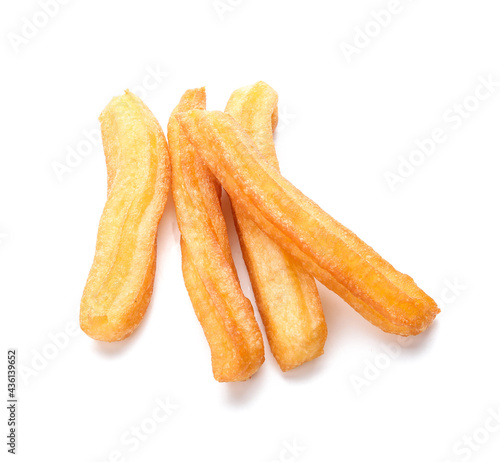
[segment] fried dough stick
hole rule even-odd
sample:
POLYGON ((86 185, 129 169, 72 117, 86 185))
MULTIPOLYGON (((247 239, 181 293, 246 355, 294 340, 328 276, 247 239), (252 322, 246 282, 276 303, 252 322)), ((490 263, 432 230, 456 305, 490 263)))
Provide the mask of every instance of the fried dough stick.
POLYGON ((182 261, 184 280, 196 314, 203 329, 211 350, 213 375, 215 379, 221 382, 246 380, 252 376, 264 361, 263 339, 250 302, 242 292, 232 258, 225 223, 220 204, 220 186, 193 148, 181 130, 174 114, 194 108, 205 108, 205 93, 204 89, 188 90, 172 113, 168 126, 168 133, 173 173, 172 187, 177 218, 181 234, 182 261))
POLYGON ((137 96, 128 91, 123 95, 112 99, 100 116, 101 127, 108 174, 108 191, 107 200, 99 225, 95 256, 82 297, 80 313, 81 329, 94 339, 106 341, 115 341, 123 339, 130 335, 140 323, 149 304, 152 292, 156 265, 156 245, 157 227, 166 203, 170 179, 170 166, 166 139, 160 126, 151 112, 137 96))
MULTIPOLYGON (((282 370, 287 371, 317 357, 322 354, 327 335, 327 328, 315 280, 301 265, 271 239, 235 204, 233 210, 237 232, 260 314, 263 321, 272 352, 282 370)), ((263 81, 252 85, 238 89, 231 96, 225 109, 250 135, 265 160, 275 168, 279 169, 273 138, 273 132, 277 123, 277 93, 263 81)))
POLYGON ((276 242, 304 265, 306 269, 321 282, 340 296, 364 317, 384 331, 406 336, 419 334, 430 325, 439 311, 435 302, 419 288, 410 277, 399 272, 352 232, 335 220, 296 188, 262 157, 249 135, 230 115, 217 111, 213 112, 194 110, 176 116, 190 141, 237 206, 276 242))

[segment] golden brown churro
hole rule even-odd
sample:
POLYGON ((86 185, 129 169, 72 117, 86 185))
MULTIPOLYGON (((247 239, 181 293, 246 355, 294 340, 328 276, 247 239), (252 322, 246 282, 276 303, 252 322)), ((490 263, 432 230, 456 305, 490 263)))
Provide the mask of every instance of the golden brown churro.
POLYGON ((102 135, 108 171, 108 196, 99 226, 94 262, 90 271, 81 302, 80 319, 81 328, 91 337, 98 340, 111 341, 121 340, 131 334, 141 321, 148 306, 152 294, 155 271, 157 229, 167 198, 170 179, 170 167, 166 140, 162 130, 152 113, 137 96, 127 91, 123 96, 113 98, 100 116, 102 135))
POLYGON ((216 111, 193 110, 176 116, 184 132, 199 154, 230 196, 233 203, 238 207, 276 242, 304 265, 307 271, 340 296, 363 316, 384 331, 404 335, 415 335, 426 329, 432 322, 439 310, 434 301, 420 289, 410 277, 397 271, 370 247, 349 230, 335 220, 284 178, 279 172, 263 158, 249 135, 230 115, 216 111))
MULTIPOLYGON (((251 281, 258 308, 261 315, 272 352, 283 371, 289 370, 322 354, 327 335, 327 329, 315 279, 305 271, 302 266, 272 240, 235 204, 233 208, 235 223, 246 265, 251 281)), ((248 132, 265 160, 275 168, 279 168, 273 140, 273 132, 277 122, 277 93, 263 81, 252 85, 238 89, 231 96, 225 109, 248 132)))
POLYGON ((220 202, 220 191, 213 176, 194 150, 182 131, 174 115, 185 110, 205 107, 205 92, 203 88, 186 92, 173 112, 168 125, 168 136, 172 161, 173 177, 173 192, 177 218, 182 238, 183 272, 185 283, 197 316, 203 329, 211 350, 213 375, 217 381, 241 381, 253 376, 264 360, 264 352, 262 336, 249 300, 243 295, 231 255, 225 222, 222 213, 220 202))

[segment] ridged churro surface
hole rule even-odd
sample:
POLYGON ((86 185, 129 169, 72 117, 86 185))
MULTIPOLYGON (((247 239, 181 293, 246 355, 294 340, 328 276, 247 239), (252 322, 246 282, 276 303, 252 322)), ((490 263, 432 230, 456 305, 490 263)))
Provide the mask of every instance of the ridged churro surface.
POLYGON ((185 283, 196 314, 203 329, 211 350, 213 375, 215 379, 222 382, 246 380, 256 372, 264 360, 263 339, 250 302, 242 292, 232 258, 225 223, 220 204, 220 187, 217 181, 184 135, 174 115, 193 108, 205 109, 205 89, 187 90, 169 120, 168 133, 173 173, 172 186, 178 224, 181 232, 182 264, 185 283))
MULTIPOLYGON (((265 327, 267 337, 273 354, 282 370, 287 371, 317 357, 322 354, 327 335, 327 329, 320 299, 314 278, 305 271, 301 264, 294 259, 259 228, 235 202, 233 206, 233 215, 245 262, 251 281, 258 308, 265 327)), ((264 159, 275 168, 279 168, 274 144, 273 135, 278 119, 277 103, 279 95, 264 81, 235 90, 227 103, 225 111, 233 116, 252 138, 264 159)))
POLYGON ((193 110, 176 116, 190 141, 230 196, 232 201, 271 238, 303 264, 305 268, 321 282, 339 295, 368 320, 385 331, 402 335, 415 335, 426 329, 432 322, 439 311, 434 301, 417 286, 411 277, 398 271, 352 232, 339 223, 303 194, 281 175, 278 170, 268 163, 260 153, 252 139, 231 116, 222 112, 193 110))
POLYGON ((138 97, 127 91, 124 95, 113 98, 100 116, 101 127, 108 174, 108 195, 99 225, 95 256, 82 297, 80 315, 81 328, 91 337, 98 340, 111 341, 121 340, 131 334, 141 321, 148 306, 152 294, 155 271, 157 227, 166 203, 170 179, 170 167, 166 140, 162 130, 155 117, 138 97))

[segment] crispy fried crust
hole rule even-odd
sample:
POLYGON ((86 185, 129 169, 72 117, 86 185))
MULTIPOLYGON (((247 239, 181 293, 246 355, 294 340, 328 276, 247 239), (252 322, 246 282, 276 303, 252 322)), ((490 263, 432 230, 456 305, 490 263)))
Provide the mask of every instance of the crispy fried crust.
POLYGON ((181 232, 182 264, 185 283, 196 314, 203 329, 211 350, 213 375, 219 382, 242 381, 251 377, 264 361, 264 352, 262 336, 249 300, 243 295, 231 255, 226 227, 220 204, 220 186, 193 148, 181 130, 174 114, 194 108, 205 108, 205 92, 203 88, 186 92, 171 117, 168 126, 168 134, 173 172, 173 193, 178 223, 181 232))
POLYGON ((430 325, 439 311, 434 301, 420 289, 410 277, 399 272, 353 233, 335 220, 289 182, 273 167, 265 161, 250 137, 230 115, 216 111, 211 112, 194 110, 176 116, 188 138, 237 206, 275 241, 303 264, 305 268, 321 282, 339 295, 363 316, 384 331, 406 336, 419 334, 430 325))
POLYGON ((156 263, 156 245, 157 227, 166 203, 170 181, 170 166, 166 139, 160 126, 151 112, 137 96, 127 91, 123 96, 113 98, 100 116, 101 127, 108 174, 108 197, 99 225, 95 256, 82 297, 80 315, 81 329, 94 339, 106 341, 117 341, 125 338, 133 332, 143 318, 152 294, 156 263))
MULTIPOLYGON (((233 213, 244 259, 248 270, 259 311, 264 324, 271 349, 281 369, 287 371, 321 355, 327 336, 327 328, 315 280, 305 271, 301 265, 271 239, 235 204, 233 213)), ((277 122, 277 109, 278 95, 270 86, 263 82, 238 89, 231 95, 225 110, 248 132, 265 160, 275 168, 279 169, 273 138, 273 131, 277 122)))

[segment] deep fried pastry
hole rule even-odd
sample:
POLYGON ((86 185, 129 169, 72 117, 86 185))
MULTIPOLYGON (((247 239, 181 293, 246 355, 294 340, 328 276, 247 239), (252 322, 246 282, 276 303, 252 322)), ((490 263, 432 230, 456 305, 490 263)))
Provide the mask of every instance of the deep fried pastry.
MULTIPOLYGON (((251 281, 258 308, 265 327, 271 350, 282 370, 287 371, 322 354, 327 335, 327 328, 318 292, 314 278, 305 271, 301 265, 271 239, 234 203, 233 213, 243 255, 251 281)), ((248 132, 265 160, 277 169, 279 168, 273 140, 273 132, 277 122, 277 93, 263 81, 252 85, 238 89, 231 96, 225 110, 248 132)))
POLYGON ((250 137, 230 115, 216 111, 193 110, 176 116, 189 140, 228 193, 235 205, 239 207, 268 235, 303 264, 305 268, 321 282, 340 296, 363 316, 384 331, 404 335, 415 335, 426 329, 432 322, 439 311, 435 302, 419 288, 409 276, 399 272, 352 232, 336 221, 290 183, 273 167, 265 161, 250 137))
POLYGON ((181 234, 184 280, 196 314, 202 326, 211 350, 213 374, 216 380, 223 382, 245 380, 255 373, 265 359, 262 336, 249 301, 242 292, 232 258, 225 223, 220 204, 220 191, 213 176, 193 148, 181 130, 174 114, 193 108, 205 108, 205 93, 203 88, 186 92, 169 120, 168 133, 173 173, 172 187, 177 218, 181 234))
POLYGON ((170 181, 170 167, 166 139, 160 126, 151 112, 137 96, 128 91, 123 95, 112 99, 100 116, 102 135, 108 171, 108 197, 99 225, 95 256, 82 297, 80 313, 80 323, 82 330, 95 340, 114 341, 123 339, 130 335, 140 323, 149 304, 153 288, 156 263, 156 245, 157 227, 166 203, 170 181))

